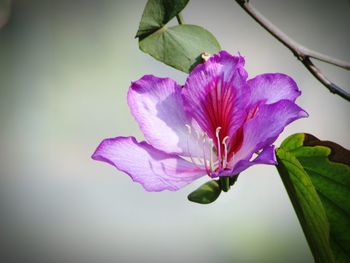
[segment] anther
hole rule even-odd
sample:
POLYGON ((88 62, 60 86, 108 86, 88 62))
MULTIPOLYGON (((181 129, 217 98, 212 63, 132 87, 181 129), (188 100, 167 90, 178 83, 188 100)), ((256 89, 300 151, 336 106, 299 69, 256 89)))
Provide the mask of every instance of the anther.
POLYGON ((184 125, 187 127, 189 134, 193 133, 191 131, 191 126, 187 124, 184 125))
POLYGON ((216 137, 218 138, 219 137, 219 133, 221 129, 221 127, 217 127, 216 130, 216 137))
POLYGON ((209 136, 205 133, 203 133, 203 142, 204 144, 206 142, 206 138, 209 136))
POLYGON ((200 137, 200 133, 197 129, 196 132, 198 141, 199 140, 201 136, 200 137))

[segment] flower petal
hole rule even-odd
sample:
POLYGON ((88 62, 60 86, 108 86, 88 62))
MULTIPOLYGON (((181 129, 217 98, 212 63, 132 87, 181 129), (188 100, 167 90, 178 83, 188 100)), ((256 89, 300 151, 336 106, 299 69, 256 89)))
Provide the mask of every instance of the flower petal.
POLYGON ((284 74, 278 73, 268 73, 259 75, 252 79, 247 81, 247 84, 251 91, 251 99, 250 104, 255 104, 260 101, 263 101, 267 104, 271 104, 281 100, 289 100, 294 102, 301 93, 297 85, 293 79, 288 76, 284 74))
POLYGON ((245 113, 244 109, 250 96, 245 92, 249 89, 244 89, 247 77, 247 73, 244 69, 244 58, 240 56, 233 56, 223 50, 210 58, 207 62, 200 64, 192 71, 187 79, 184 87, 182 93, 184 100, 185 111, 196 120, 201 128, 216 142, 216 128, 221 126, 220 137, 221 141, 226 135, 233 139, 237 130, 242 124, 245 118, 245 113))
POLYGON ((274 151, 274 146, 272 145, 264 148, 261 152, 255 159, 251 161, 247 160, 241 160, 239 161, 235 164, 233 169, 226 169, 212 174, 212 178, 223 176, 233 176, 237 175, 241 172, 253 165, 258 164, 266 164, 275 165, 277 162, 276 157, 274 151))
POLYGON ((231 172, 231 175, 235 175, 238 174, 243 171, 249 167, 253 165, 260 164, 268 164, 273 165, 277 164, 277 162, 273 145, 264 148, 260 154, 252 161, 244 160, 239 161, 231 172))
POLYGON ((93 159, 106 162, 114 166, 118 169, 128 174, 135 182, 139 182, 148 191, 157 191, 168 190, 175 191, 197 179, 205 174, 205 170, 200 168, 176 155, 166 153, 156 149, 145 142, 138 143, 134 137, 118 137, 114 138, 103 140, 96 150, 92 157, 93 159))
POLYGON ((153 146, 158 149, 168 153, 174 153, 187 155, 187 138, 189 135, 185 124, 191 124, 190 120, 185 113, 183 107, 183 100, 181 96, 181 88, 174 80, 167 78, 159 78, 152 75, 146 75, 131 84, 128 94, 128 103, 132 113, 139 125, 147 141, 153 146))
POLYGON ((234 167, 240 160, 250 160, 253 153, 270 145, 276 140, 279 134, 283 131, 284 127, 293 121, 303 117, 307 117, 309 115, 296 104, 289 100, 282 100, 273 104, 266 104, 259 107, 253 118, 246 123, 243 128, 243 142, 241 147, 237 153, 233 157, 230 163, 231 167, 234 167))

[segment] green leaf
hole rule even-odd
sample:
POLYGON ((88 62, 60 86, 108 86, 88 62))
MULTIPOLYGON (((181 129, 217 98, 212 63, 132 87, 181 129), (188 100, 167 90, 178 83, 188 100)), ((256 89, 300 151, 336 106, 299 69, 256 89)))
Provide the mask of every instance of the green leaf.
POLYGON ((184 24, 168 28, 166 24, 183 10, 190 0, 149 0, 146 5, 139 27, 136 37, 139 37, 139 48, 144 52, 149 54, 156 59, 170 66, 187 73, 193 69, 198 64, 202 62, 201 54, 205 52, 212 54, 216 53, 222 49, 215 37, 208 31, 200 26, 184 24))
POLYGON ((350 262, 350 152, 339 145, 328 141, 322 141, 311 135, 302 133, 289 136, 276 151, 279 165, 277 167, 299 219, 313 254, 316 262, 350 262))
POLYGON ((143 38, 151 34, 161 28, 165 25, 173 18, 181 12, 185 7, 190 0, 149 0, 146 5, 141 19, 138 31, 136 37, 143 38))
POLYGON ((216 180, 212 180, 202 185, 197 189, 190 194, 188 196, 188 200, 198 203, 203 204, 208 204, 214 202, 219 196, 221 192, 221 188, 219 182, 216 180))
POLYGON ((149 36, 139 41, 139 46, 142 51, 149 54, 158 60, 166 64, 184 72, 188 72, 192 70, 194 66, 202 62, 201 54, 204 52, 211 54, 217 53, 221 49, 219 44, 213 35, 208 31, 200 26, 192 25, 180 25, 169 28, 163 27, 149 36))

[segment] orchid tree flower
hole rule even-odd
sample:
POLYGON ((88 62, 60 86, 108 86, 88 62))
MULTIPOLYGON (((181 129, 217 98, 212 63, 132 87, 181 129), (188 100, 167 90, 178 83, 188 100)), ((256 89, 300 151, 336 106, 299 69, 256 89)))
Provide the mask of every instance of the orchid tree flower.
POLYGON ((294 102, 301 93, 294 80, 285 74, 275 73, 262 74, 248 80, 248 75, 244 67, 245 59, 241 56, 232 56, 224 50, 208 58, 206 62, 195 67, 188 77, 183 87, 170 78, 159 78, 152 75, 146 75, 131 84, 128 93, 128 104, 145 137, 145 141, 139 142, 133 137, 123 137, 109 138, 102 141, 92 156, 93 159, 109 163, 130 176, 132 180, 139 183, 148 191, 177 190, 205 175, 214 178, 226 176, 235 176, 252 165, 259 164, 276 165, 276 158, 273 144, 286 125, 300 118, 308 116, 306 112, 294 102))

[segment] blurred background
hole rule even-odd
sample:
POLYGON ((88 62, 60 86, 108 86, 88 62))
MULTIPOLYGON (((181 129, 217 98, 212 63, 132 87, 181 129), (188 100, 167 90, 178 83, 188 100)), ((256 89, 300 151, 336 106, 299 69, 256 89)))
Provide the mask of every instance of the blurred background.
MULTIPOLYGON (((230 192, 221 195, 215 203, 204 206, 187 202, 187 194, 209 179, 204 178, 177 192, 150 193, 111 166, 91 160, 90 156, 103 138, 124 135, 142 136, 128 109, 126 95, 130 82, 150 73, 163 77, 168 76, 183 84, 187 75, 162 64, 138 50, 138 43, 134 38, 146 1, 78 0, 72 1, 14 0, 10 6, 8 0, 0 0, 0 252, 0 262, 84 262, 88 263, 131 262, 219 262, 313 262, 312 256, 286 192, 275 168, 268 166, 255 166, 242 173, 236 184, 230 192)), ((232 53, 239 52, 246 57, 246 67, 251 77, 264 72, 284 72, 295 79, 303 93, 298 102, 311 116, 307 119, 299 120, 288 127, 279 138, 277 145, 290 134, 297 132, 309 132, 322 139, 332 140, 350 149, 349 126, 350 104, 327 91, 288 50, 261 28, 232 0, 211 1, 191 0, 183 13, 186 22, 203 26, 215 35, 224 49, 232 53)), ((277 1, 250 1, 269 19, 297 41, 320 52, 345 60, 350 61, 350 2, 346 0, 326 1, 315 0, 277 1)), ((316 62, 328 77, 343 87, 350 88, 350 73, 335 67, 316 62)))

